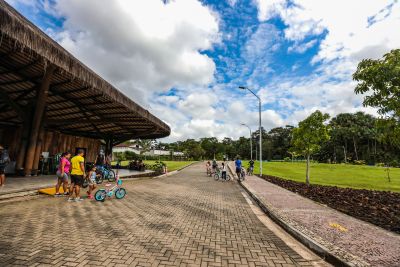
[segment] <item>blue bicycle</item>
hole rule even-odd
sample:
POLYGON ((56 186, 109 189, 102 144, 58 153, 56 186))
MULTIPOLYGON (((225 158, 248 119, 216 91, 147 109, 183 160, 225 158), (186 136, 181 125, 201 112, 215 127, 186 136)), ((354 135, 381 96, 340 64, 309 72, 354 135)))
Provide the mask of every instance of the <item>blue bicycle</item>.
POLYGON ((126 193, 126 191, 125 189, 121 187, 123 181, 118 179, 116 184, 115 185, 111 187, 111 184, 106 184, 105 186, 107 187, 104 189, 100 189, 96 192, 94 197, 96 201, 99 201, 104 202, 107 197, 111 198, 114 194, 117 199, 121 199, 125 197, 126 193))
POLYGON ((104 166, 97 166, 96 173, 99 175, 96 175, 96 183, 99 184, 101 184, 106 178, 109 182, 113 182, 116 180, 116 176, 114 171, 112 170, 110 166, 106 165, 102 165, 104 166))

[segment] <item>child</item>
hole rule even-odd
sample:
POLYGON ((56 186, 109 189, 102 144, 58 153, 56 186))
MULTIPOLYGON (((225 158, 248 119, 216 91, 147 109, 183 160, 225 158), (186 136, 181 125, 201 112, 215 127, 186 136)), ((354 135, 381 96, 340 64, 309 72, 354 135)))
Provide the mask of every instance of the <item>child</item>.
POLYGON ((211 176, 211 164, 209 160, 206 165, 206 169, 207 175, 211 176))
POLYGON ((89 200, 94 198, 92 194, 93 191, 96 187, 96 166, 93 166, 89 173, 87 178, 89 181, 89 190, 87 192, 89 200))
POLYGON ((225 164, 223 161, 221 169, 222 173, 221 178, 222 176, 222 179, 226 180, 226 174, 227 174, 226 170, 227 172, 225 164))

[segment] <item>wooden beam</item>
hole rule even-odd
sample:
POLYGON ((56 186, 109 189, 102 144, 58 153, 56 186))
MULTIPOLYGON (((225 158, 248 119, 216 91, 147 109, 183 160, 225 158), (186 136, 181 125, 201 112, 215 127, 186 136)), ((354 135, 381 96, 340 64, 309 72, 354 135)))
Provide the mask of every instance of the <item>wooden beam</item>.
POLYGON ((37 95, 37 101, 34 115, 32 123, 32 127, 28 145, 27 149, 25 162, 24 169, 25 175, 30 175, 33 167, 37 143, 43 116, 45 108, 48 95, 49 88, 53 74, 56 68, 55 66, 51 64, 46 68, 44 76, 37 95))
POLYGON ((2 90, 0 90, 0 98, 2 98, 5 102, 5 104, 7 104, 11 107, 17 112, 19 117, 22 119, 26 118, 25 117, 25 113, 23 111, 21 106, 12 99, 11 99, 7 93, 2 90))
POLYGON ((28 64, 21 66, 20 66, 16 68, 7 69, 6 71, 0 72, 0 75, 9 74, 14 72, 18 72, 26 69, 30 67, 35 65, 35 64, 39 62, 38 58, 37 60, 32 61, 28 64))

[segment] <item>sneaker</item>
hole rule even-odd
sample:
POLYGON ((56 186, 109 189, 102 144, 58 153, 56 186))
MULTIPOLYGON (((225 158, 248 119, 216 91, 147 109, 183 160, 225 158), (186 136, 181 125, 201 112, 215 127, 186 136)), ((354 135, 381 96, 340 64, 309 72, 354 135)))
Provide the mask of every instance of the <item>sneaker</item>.
POLYGON ((68 197, 68 202, 70 202, 74 201, 74 198, 70 197, 69 199, 68 197))
POLYGON ((67 192, 63 193, 64 196, 68 196, 69 194, 69 192, 67 192))
POLYGON ((57 193, 53 196, 56 197, 60 197, 62 195, 59 193, 57 193))
POLYGON ((83 201, 83 199, 79 197, 80 198, 75 198, 75 202, 79 202, 83 201))
POLYGON ((94 199, 94 196, 92 194, 87 197, 90 199, 94 199))

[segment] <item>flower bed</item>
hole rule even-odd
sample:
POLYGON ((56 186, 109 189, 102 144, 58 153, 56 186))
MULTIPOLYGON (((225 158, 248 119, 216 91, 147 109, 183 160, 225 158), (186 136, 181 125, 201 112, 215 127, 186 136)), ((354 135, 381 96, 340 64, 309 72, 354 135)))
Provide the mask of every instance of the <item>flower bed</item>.
POLYGON ((359 189, 343 188, 331 186, 312 185, 308 186, 304 183, 297 182, 283 179, 278 177, 263 175, 264 179, 291 191, 340 211, 349 215, 376 225, 393 232, 400 233, 400 193, 359 189))

